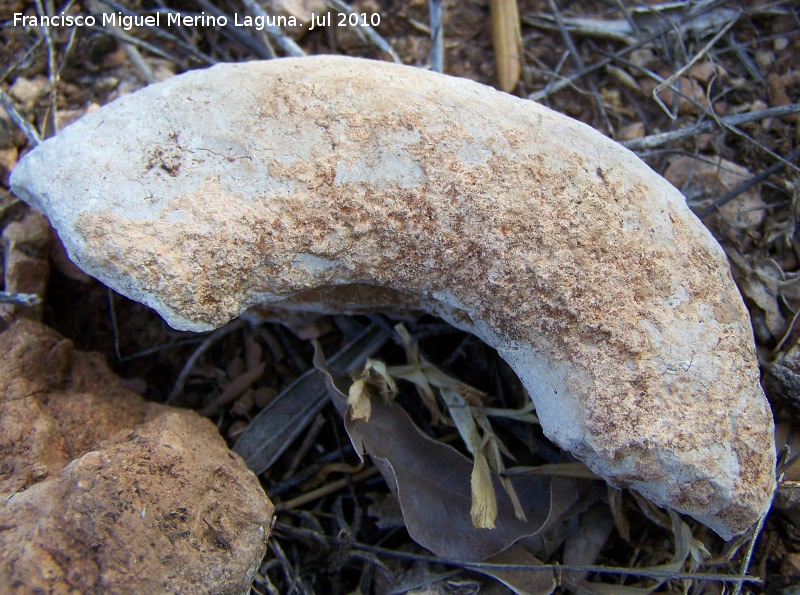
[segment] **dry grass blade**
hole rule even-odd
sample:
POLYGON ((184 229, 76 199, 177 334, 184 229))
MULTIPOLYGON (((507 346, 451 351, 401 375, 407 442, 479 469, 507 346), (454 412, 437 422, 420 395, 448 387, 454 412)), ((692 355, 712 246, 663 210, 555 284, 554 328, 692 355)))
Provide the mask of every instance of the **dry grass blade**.
POLYGON ((519 475, 537 475, 567 477, 579 479, 596 480, 602 479, 589 469, 584 463, 578 462, 572 462, 570 463, 560 463, 546 464, 533 467, 514 467, 505 471, 503 474, 509 477, 519 475))
POLYGON ((510 93, 518 84, 521 73, 521 43, 520 22, 517 4, 517 0, 490 0, 490 8, 492 27, 492 32, 499 89, 510 93))
MULTIPOLYGON (((551 498, 548 480, 521 482, 517 487, 531 517, 527 523, 518 520, 508 500, 498 500, 495 528, 491 530, 476 528, 472 521, 473 504, 470 495, 470 481, 475 467, 471 461, 452 448, 432 439, 420 431, 404 411, 397 405, 376 400, 372 405, 372 415, 369 421, 346 419, 346 429, 358 452, 368 452, 399 502, 410 535, 420 545, 442 556, 461 559, 482 560, 501 551, 523 536, 537 534, 548 520, 543 517, 551 498)), ((492 490, 484 493, 493 493, 501 487, 495 478, 490 478, 495 484, 492 490)))

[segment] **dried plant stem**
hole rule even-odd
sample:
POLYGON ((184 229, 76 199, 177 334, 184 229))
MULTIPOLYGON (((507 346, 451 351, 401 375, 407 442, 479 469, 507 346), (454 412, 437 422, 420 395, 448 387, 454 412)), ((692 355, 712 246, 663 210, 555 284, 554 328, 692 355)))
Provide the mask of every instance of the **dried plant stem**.
MULTIPOLYGON (((390 44, 372 27, 367 23, 363 23, 358 27, 357 32, 364 35, 367 39, 377 47, 390 55, 395 63, 401 64, 402 62, 390 44)), ((325 3, 332 8, 333 8, 349 15, 355 12, 352 8, 341 0, 325 0, 325 3)))
MULTIPOLYGON (((708 120, 674 131, 647 136, 620 143, 630 150, 637 151, 655 148, 673 141, 678 140, 714 130, 718 125, 717 121, 708 120)), ((720 118, 719 123, 728 126, 736 126, 763 119, 777 117, 800 112, 800 102, 789 105, 754 111, 720 118)))
POLYGON ((357 482, 375 475, 378 473, 378 469, 374 466, 353 475, 352 478, 343 478, 329 483, 319 488, 287 501, 276 505, 276 511, 286 511, 294 509, 313 501, 335 492, 346 487, 349 481, 357 482))
POLYGON ((40 144, 42 140, 39 134, 26 118, 21 114, 14 101, 1 87, 0 89, 0 105, 8 114, 12 121, 22 132, 30 144, 35 147, 40 144))
MULTIPOLYGON (((760 584, 764 581, 760 577, 745 575, 717 574, 696 572, 685 573, 649 568, 631 568, 596 565, 583 565, 571 566, 556 564, 529 565, 517 564, 497 564, 481 562, 467 562, 427 555, 421 555, 358 543, 352 543, 353 548, 389 557, 414 561, 425 561, 433 563, 451 565, 468 569, 503 570, 522 570, 536 572, 592 572, 622 576, 634 576, 648 578, 674 580, 697 580, 719 582, 727 582, 739 584, 748 583, 760 584)), ((329 537, 328 540, 340 541, 329 537)))
MULTIPOLYGON (((673 74, 656 86, 653 90, 652 95, 654 99, 669 117, 673 120, 677 118, 664 103, 659 94, 687 71, 716 44, 723 35, 728 32, 739 19, 742 14, 740 11, 698 52, 686 64, 673 74)), ((680 93, 680 89, 673 89, 675 92, 680 93)))
POLYGON ((431 69, 435 72, 444 73, 444 53, 443 20, 445 9, 443 5, 443 0, 429 0, 431 46, 429 54, 429 60, 431 64, 431 69))
MULTIPOLYGON (((740 566, 740 574, 745 575, 749 568, 756 543, 761 533, 766 518, 766 514, 761 517, 759 521, 753 530, 752 537, 748 544, 746 551, 740 566)), ((742 582, 738 582, 732 595, 739 595, 742 588, 742 582)))
MULTIPOLYGON (((264 29, 287 54, 294 57, 298 57, 305 56, 305 52, 290 38, 283 33, 280 28, 273 25, 265 24, 264 29)), ((253 14, 264 18, 267 24, 269 17, 262 7, 254 0, 242 0, 242 2, 249 11, 253 14)))

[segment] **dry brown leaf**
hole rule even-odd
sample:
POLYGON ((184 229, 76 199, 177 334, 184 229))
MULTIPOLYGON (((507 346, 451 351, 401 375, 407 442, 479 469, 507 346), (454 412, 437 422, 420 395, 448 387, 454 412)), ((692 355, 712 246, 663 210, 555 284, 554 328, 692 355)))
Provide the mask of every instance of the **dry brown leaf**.
MULTIPOLYGON (((753 175, 744 167, 719 157, 703 157, 683 156, 672 161, 664 174, 665 178, 683 193, 694 211, 699 212, 713 204, 717 200, 750 179, 753 175)), ((745 248, 744 243, 748 234, 759 228, 765 220, 766 205, 761 196, 760 184, 756 184, 740 194, 704 220, 709 224, 717 237, 730 240, 741 250, 745 248)))
MULTIPOLYGON (((512 503, 506 497, 498 500, 495 528, 491 530, 474 528, 471 517, 472 503, 470 485, 473 463, 454 449, 436 441, 421 432, 406 413, 396 404, 376 399, 372 403, 372 412, 369 422, 346 416, 345 427, 358 454, 369 453, 400 505, 409 534, 416 542, 440 556, 467 561, 480 561, 497 554, 522 537, 536 534, 559 522, 565 512, 579 498, 575 482, 571 479, 513 478, 515 488, 528 519, 527 523, 517 520, 512 503)), ((322 353, 318 349, 314 359, 315 366, 324 373, 331 398, 339 411, 346 415, 346 397, 344 392, 336 387, 334 379, 326 369, 322 353)), ((493 492, 500 487, 499 479, 492 473, 493 492)))
MULTIPOLYGON (((580 515, 565 540, 562 560, 564 565, 576 566, 591 565, 595 564, 600 553, 614 527, 614 520, 608 513, 608 507, 604 504, 596 503, 585 513, 580 515)), ((574 580, 584 580, 587 573, 583 573, 569 573, 574 580)))
MULTIPOLYGON (((492 577, 501 582, 517 595, 548 595, 553 592, 556 586, 553 573, 544 571, 474 569, 477 571, 492 577)), ((541 566, 542 562, 519 545, 515 545, 491 558, 488 562, 498 564, 541 566)))
POLYGON ((778 300, 778 279, 771 279, 770 268, 766 266, 760 266, 758 270, 751 264, 747 257, 734 248, 723 246, 731 264, 732 272, 738 286, 745 297, 750 301, 754 327, 759 342, 764 343, 780 339, 787 327, 787 323, 780 311, 778 300), (768 336, 764 336, 764 331, 768 332, 768 336), (762 331, 761 324, 766 327, 762 331))
MULTIPOLYGON (((489 398, 486 394, 450 376, 420 356, 418 347, 402 324, 398 324, 395 328, 406 351, 410 364, 400 369, 382 367, 382 374, 391 378, 393 373, 404 374, 421 388, 430 391, 431 385, 437 387, 441 396, 462 439, 473 458, 474 464, 471 483, 472 491, 472 519, 477 528, 493 528, 496 506, 492 483, 489 479, 488 470, 502 475, 505 468, 501 454, 513 459, 511 454, 493 430, 486 411, 475 407, 489 398), (484 464, 488 465, 485 474, 481 468, 484 464)), ((517 518, 524 521, 525 515, 511 481, 501 475, 500 480, 513 505, 517 518)), ((508 412, 509 415, 521 418, 529 417, 529 407, 521 410, 508 412)), ((534 422, 538 424, 538 420, 533 416, 534 422)), ((499 414, 505 412, 494 410, 499 414)))

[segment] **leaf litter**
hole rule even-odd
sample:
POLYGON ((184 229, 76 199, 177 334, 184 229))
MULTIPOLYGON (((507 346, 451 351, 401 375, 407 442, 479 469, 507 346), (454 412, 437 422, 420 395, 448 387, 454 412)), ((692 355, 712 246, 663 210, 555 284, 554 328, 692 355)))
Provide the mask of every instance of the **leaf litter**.
MULTIPOLYGON (((477 423, 469 424, 462 421, 459 430, 468 447, 481 455, 472 461, 450 446, 437 441, 423 433, 399 405, 380 397, 373 397, 360 388, 357 401, 370 400, 369 417, 356 417, 349 405, 350 395, 339 387, 342 381, 327 369, 321 350, 316 350, 314 363, 324 374, 331 398, 345 418, 345 428, 358 455, 369 454, 398 501, 409 533, 416 542, 438 555, 456 560, 481 561, 499 553, 522 537, 535 535, 553 525, 578 497, 571 480, 562 478, 534 477, 502 478, 490 469, 489 460, 483 453, 492 441, 479 433, 477 423), (487 508, 491 514, 494 528, 480 527, 480 521, 487 508), (516 495, 498 500, 494 494, 506 486, 516 495)), ((416 364, 398 367, 377 365, 383 373, 368 376, 376 367, 374 362, 367 364, 361 388, 384 379, 386 388, 395 382, 385 382, 384 377, 411 379, 421 393, 433 396, 431 385, 459 394, 454 387, 468 388, 473 398, 480 392, 447 375, 419 356, 404 328, 398 333, 407 352, 416 364)), ((449 409, 458 411, 455 418, 464 418, 468 407, 462 405, 449 409)), ((440 413, 437 420, 444 421, 444 416, 440 413)))
MULTIPOLYGON (((759 210, 766 213, 763 223, 727 230, 729 257, 738 267, 733 251, 739 251, 740 273, 736 275, 753 315, 757 338, 767 378, 780 372, 783 382, 769 391, 780 420, 789 420, 787 403, 798 402, 800 393, 797 319, 800 305, 796 283, 800 249, 795 233, 797 221, 797 102, 800 77, 797 65, 797 7, 784 1, 750 6, 742 6, 722 1, 687 5, 668 3, 644 6, 616 2, 617 9, 582 3, 577 4, 537 2, 519 7, 523 28, 521 95, 538 98, 613 135, 632 124, 642 124, 631 145, 661 173, 670 155, 690 155, 707 160, 722 157, 757 174, 749 179, 760 182, 766 207, 753 203, 735 205, 734 218, 744 218, 759 210), (654 86, 643 83, 673 80, 676 72, 682 75, 674 83, 675 101, 684 93, 706 111, 698 112, 698 105, 682 114, 677 122, 668 122, 666 114, 652 110, 652 98, 643 94, 654 86), (572 36, 585 65, 567 58, 564 40, 572 36), (582 89, 592 77, 600 87, 599 94, 582 89), (703 98, 695 94, 694 79, 703 86, 703 98), (712 74, 701 76, 699 67, 708 65, 712 74), (765 79, 770 93, 763 95, 765 79), (530 26, 536 20, 536 31, 530 26)), ((72 44, 62 47, 56 30, 53 38, 40 38, 36 30, 19 33, 13 28, 5 29, 9 61, 20 59, 7 70, 8 82, 34 74, 42 65, 42 50, 51 51, 60 75, 49 101, 40 101, 40 107, 85 109, 86 68, 76 69, 66 59, 72 44)), ((191 61, 208 64, 254 57, 237 40, 225 39, 226 32, 209 32, 209 38, 183 39, 168 30, 140 31, 117 41, 133 52, 144 50, 143 60, 155 68, 168 64, 171 71, 188 69, 191 61)), ((671 525, 629 493, 610 489, 608 498, 619 535, 608 542, 618 548, 630 543, 631 551, 602 552, 603 559, 626 560, 632 571, 664 553, 664 544, 671 525), (658 519, 658 526, 650 524, 644 518, 658 519)), ((489 82, 493 71, 480 51, 478 34, 487 18, 481 12, 478 21, 460 18, 469 5, 452 1, 442 15, 444 71, 489 82)), ((800 526, 800 512, 789 510, 772 513, 770 526, 759 544, 758 571, 770 590, 769 577, 798 575, 786 561, 798 551, 795 526, 800 526)), ((402 13, 389 15, 380 28, 405 62, 419 61, 425 50, 425 39, 403 29, 403 24, 424 20, 425 2, 403 4, 402 13)), ((590 524, 584 491, 579 501, 552 529, 535 535, 548 543, 545 549, 534 548, 526 538, 519 540, 537 556, 547 559, 554 555, 571 525, 588 530, 590 524)), ((281 479, 268 463, 263 469, 271 493, 278 495, 292 482, 313 476, 320 466, 343 460, 341 453, 327 452, 295 473, 296 467, 281 479)), ((283 570, 287 579, 281 586, 299 592, 314 592, 293 569, 304 560, 295 546, 285 541, 285 554, 277 540, 273 551, 278 557, 265 564, 283 570)), ((591 473, 575 461, 559 462, 544 457, 546 462, 527 469, 506 469, 500 477, 542 473, 587 478, 591 473)), ((65 293, 65 301, 47 299, 47 306, 55 312, 56 325, 76 319, 83 326, 90 303, 73 303, 65 293)), ((250 426, 259 425, 262 420, 223 406, 217 418, 222 431, 232 418, 247 416, 250 426)), ((140 317, 120 317, 121 329, 131 324, 135 331, 119 335, 126 341, 149 336, 141 331, 140 317)), ((741 186, 725 191, 715 189, 707 194, 714 202, 707 209, 720 210, 728 196, 741 190, 741 186)), ((284 449, 293 438, 285 435, 272 437, 267 428, 260 436, 272 448, 284 449)), ((272 56, 272 49, 263 36, 251 37, 243 32, 250 45, 272 56)), ((301 407, 291 419, 298 436, 314 416, 301 415, 301 407)), ((483 429, 472 417, 479 436, 474 440, 488 465, 492 458, 481 438, 483 429)), ((369 55, 369 47, 343 44, 331 50, 369 55)), ((469 474, 464 484, 471 504, 470 478, 476 467, 475 459, 465 458, 469 474)), ((229 13, 242 9, 239 0, 226 0, 219 8, 229 13)), ((690 558, 704 561, 700 542, 691 541, 690 558)), ((494 477, 492 490, 501 504, 509 501, 494 477)), ((130 64, 114 72, 102 65, 98 73, 127 76, 130 64)), ((104 91, 97 85, 94 98, 102 104, 115 85, 104 91)), ((23 106, 25 113, 21 121, 42 122, 42 118, 23 106)), ((694 523, 699 538, 714 544, 714 538, 694 523)), ((305 50, 314 53, 327 46, 301 42, 305 50)), ((124 1, 120 10, 137 10, 140 4, 124 1)), ((740 544, 718 563, 728 565, 740 544)), ((75 49, 87 41, 77 30, 75 49)), ((160 367, 153 367, 152 378, 165 377, 160 367)), ((685 585, 694 592, 702 591, 703 584, 685 585)), ((490 42, 488 27, 482 34, 486 48, 490 42)), ((360 581, 365 593, 371 586, 368 579, 360 581)), ((130 365, 126 358, 120 358, 117 367, 130 365)), ((614 586, 615 593, 634 585, 614 586)), ((100 56, 108 53, 92 42, 100 56)), ((167 0, 161 3, 168 9, 175 3, 167 0)), ((108 351, 100 342, 92 348, 108 351)), ((513 546, 503 552, 510 555, 518 546, 513 546)), ((79 332, 69 334, 72 338, 84 336, 79 332)), ((512 434, 519 435, 519 429, 511 426, 512 434)), ((178 344, 170 334, 168 344, 178 344)), ((528 454, 512 449, 521 458, 528 454)), ((376 388, 365 382, 367 391, 376 388)), ((309 523, 313 514, 302 517, 309 523)), ((314 515, 327 513, 317 508, 314 515)), ((304 452, 302 445, 294 457, 304 452)), ((326 388, 321 401, 327 401, 326 388)), ((75 7, 86 6, 79 0, 75 7)), ((271 364, 268 373, 276 373, 271 364)))

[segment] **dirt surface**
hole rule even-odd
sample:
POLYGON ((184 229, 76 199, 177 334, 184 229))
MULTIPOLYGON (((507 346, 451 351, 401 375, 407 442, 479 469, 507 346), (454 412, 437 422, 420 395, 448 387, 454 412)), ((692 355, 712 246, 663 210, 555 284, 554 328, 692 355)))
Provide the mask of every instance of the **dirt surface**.
MULTIPOLYGON (((712 2, 691 16, 685 7, 643 10, 635 3, 540 1, 519 2, 524 62, 516 95, 532 98, 591 125, 613 139, 627 142, 660 174, 680 158, 669 177, 727 250, 738 285, 752 316, 762 370, 776 418, 790 427, 798 421, 797 314, 800 304, 800 246, 796 237, 800 112, 789 109, 777 115, 767 110, 800 102, 800 16, 793 2, 759 3, 712 2), (602 23, 601 32, 578 31, 572 17, 602 23), (667 89, 652 97, 655 87, 673 74, 679 94, 667 89), (732 175, 713 176, 708 165, 732 175), (684 130, 665 139, 654 135, 684 130)), ((382 479, 361 468, 331 408, 311 420, 300 439, 260 476, 280 512, 269 551, 254 583, 254 592, 406 592, 426 588, 433 593, 504 592, 500 582, 465 569, 432 561, 407 535, 382 479), (404 552, 417 559, 398 559, 390 552, 404 552)), ((66 3, 12 0, 0 6, 0 86, 42 138, 102 104, 159 79, 218 61, 238 61, 287 53, 279 42, 254 29, 220 30, 210 27, 43 27, 14 25, 14 14, 61 13, 66 3)), ((3 242, 4 263, 48 260, 51 270, 43 306, 43 321, 84 350, 101 352, 115 371, 155 401, 165 402, 192 354, 208 337, 173 331, 148 309, 114 294, 69 266, 56 238, 48 236, 13 250, 10 242, 3 242)), ((225 393, 231 400, 212 418, 231 443, 270 399, 310 366, 313 349, 308 339, 316 336, 328 354, 333 352, 363 319, 297 319, 291 332, 282 326, 240 327, 210 344, 173 400, 198 410, 225 393), (229 388, 258 363, 264 363, 264 375, 229 388)), ((597 548, 581 541, 581 552, 597 551, 587 563, 635 569, 669 562, 676 546, 669 518, 630 493, 609 491, 595 482, 602 493, 596 503, 602 514, 579 510, 550 535, 526 546, 546 563, 571 559, 572 535, 598 529, 597 548), (607 531, 598 518, 614 518, 607 531)), ((790 496, 798 483, 782 482, 779 508, 770 511, 748 560, 749 543, 724 544, 707 529, 691 521, 692 553, 674 572, 750 573, 762 580, 745 588, 756 593, 793 593, 800 582, 800 515, 790 496)), ((458 378, 498 397, 493 406, 517 407, 525 402, 516 378, 485 346, 428 318, 408 323, 423 352, 458 378)), ((488 1, 453 0, 447 4, 444 21, 444 72, 489 84, 497 84, 488 1)), ((376 29, 404 63, 424 67, 430 64, 429 3, 368 0, 352 5, 359 12, 381 15, 376 29)), ((339 53, 387 60, 390 56, 349 27, 320 27, 295 40, 305 53, 339 53)), ((557 462, 560 456, 533 425, 496 421, 521 466, 557 462)), ((199 3, 187 1, 99 3, 77 0, 67 10, 74 15, 105 10, 130 15, 197 11, 199 3)), ((0 110, 0 179, 2 183, 30 142, 0 110)), ((593 573, 590 581, 681 591, 684 583, 593 573)), ((0 223, 4 228, 24 220, 28 208, 0 188, 0 223)), ((720 593, 723 583, 709 579, 688 584, 693 593, 720 593)), ((207 3, 232 16, 251 14, 238 1, 207 3)), ((439 437, 454 433, 447 425, 431 429, 430 418, 416 412, 415 423, 439 437)), ((390 362, 404 362, 402 349, 389 345, 378 356, 390 362)), ((10 267, 5 270, 5 290, 18 291, 10 267)), ((401 404, 413 398, 413 387, 402 383, 401 404)), ((4 311, 5 324, 26 313, 12 309, 4 311)))

